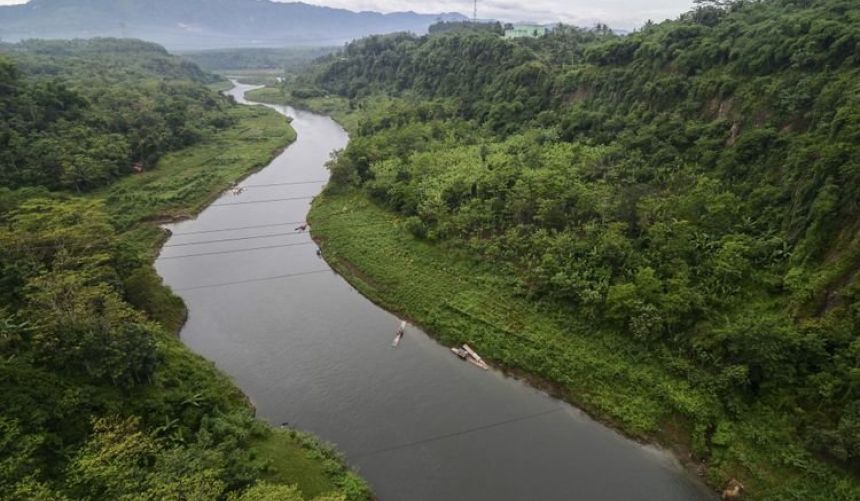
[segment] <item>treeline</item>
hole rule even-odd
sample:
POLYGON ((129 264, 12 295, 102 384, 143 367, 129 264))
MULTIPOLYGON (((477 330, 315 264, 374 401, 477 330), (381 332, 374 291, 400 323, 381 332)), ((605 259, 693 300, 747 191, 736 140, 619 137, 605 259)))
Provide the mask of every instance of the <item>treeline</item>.
POLYGON ((294 71, 302 68, 316 59, 330 54, 336 51, 337 47, 292 47, 288 48, 227 49, 218 49, 188 52, 181 53, 182 57, 209 71, 252 70, 266 69, 271 70, 294 71))
POLYGON ((429 26, 428 30, 429 34, 437 34, 457 32, 488 32, 500 35, 504 34, 504 29, 500 22, 481 22, 477 23, 470 21, 441 21, 429 26))
POLYGON ((731 472, 743 465, 753 477, 764 475, 762 461, 794 466, 810 476, 826 469, 822 456, 855 475, 860 465, 860 172, 860 6, 852 0, 769 0, 705 3, 676 20, 647 26, 624 38, 603 30, 560 27, 544 38, 509 41, 488 33, 444 33, 421 37, 404 34, 359 40, 321 63, 300 82, 348 98, 364 119, 332 167, 336 186, 357 185, 381 203, 406 216, 415 236, 462 248, 517 275, 522 293, 551 308, 568 308, 628 338, 632 347, 661 359, 665 368, 711 396, 710 405, 690 406, 667 397, 665 416, 684 416, 696 455, 731 472), (764 452, 757 458, 743 456, 751 443, 764 452))
POLYGON ((0 51, 13 57, 21 67, 22 72, 28 75, 43 77, 59 77, 66 81, 126 83, 136 80, 156 79, 161 80, 184 80, 202 83, 215 83, 221 78, 207 72, 192 62, 172 55, 158 44, 132 39, 95 38, 69 40, 28 40, 15 44, 0 44, 0 51))
POLYGON ((57 42, 35 41, 4 47, 0 53, 0 185, 8 187, 42 186, 52 190, 69 189, 81 192, 101 187, 137 168, 151 168, 164 153, 193 144, 211 131, 229 126, 231 122, 224 112, 227 101, 201 86, 214 78, 194 66, 168 54, 160 47, 143 42, 102 39, 90 41, 57 42))
MULTIPOLYGON (((329 500, 367 499, 367 491, 361 480, 347 472, 335 455, 306 437, 273 430, 256 419, 243 394, 210 364, 186 350, 175 335, 184 311, 181 300, 166 290, 152 268, 152 253, 162 236, 155 225, 140 220, 142 214, 158 214, 159 207, 129 207, 138 220, 122 209, 122 201, 131 198, 139 204, 165 204, 164 199, 128 194, 130 184, 115 198, 108 191, 138 163, 152 171, 163 153, 207 140, 240 117, 257 115, 256 109, 242 114, 235 104, 203 86, 211 77, 153 45, 133 41, 101 40, 86 42, 30 42, 5 48, 0 60, 0 410, 0 499, 25 501, 86 499, 299 500, 330 492, 329 500), (289 483, 304 483, 303 468, 321 470, 315 484, 325 492, 305 492, 283 482, 282 471, 273 476, 269 462, 254 450, 256 445, 274 440, 299 451, 289 483)), ((179 186, 166 197, 171 207, 195 206, 210 193, 200 192, 205 174, 180 172, 168 186, 179 186)), ((284 146, 276 141, 261 143, 258 137, 251 148, 284 146)))

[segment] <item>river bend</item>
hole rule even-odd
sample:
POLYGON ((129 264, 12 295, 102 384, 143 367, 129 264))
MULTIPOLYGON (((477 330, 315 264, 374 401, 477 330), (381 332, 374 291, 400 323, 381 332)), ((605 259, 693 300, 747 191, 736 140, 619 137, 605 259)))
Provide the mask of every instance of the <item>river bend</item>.
MULTIPOLYGON (((349 139, 345 131, 328 117, 289 108, 272 107, 293 117, 299 139, 264 169, 242 181, 242 194, 226 193, 194 219, 169 226, 173 233, 156 263, 157 271, 189 307, 189 318, 180 335, 185 344, 224 370, 251 399, 260 417, 276 425, 284 423, 314 433, 337 446, 383 501, 660 500, 667 501, 714 499, 710 493, 680 467, 671 455, 625 438, 571 406, 497 372, 485 372, 454 357, 450 351, 411 326, 397 350, 390 345, 398 320, 359 294, 320 259, 308 234, 294 231, 306 217, 311 198, 321 190, 329 174, 324 165, 332 151, 343 148, 349 139)), ((230 92, 240 103, 251 86, 239 85, 230 92)))

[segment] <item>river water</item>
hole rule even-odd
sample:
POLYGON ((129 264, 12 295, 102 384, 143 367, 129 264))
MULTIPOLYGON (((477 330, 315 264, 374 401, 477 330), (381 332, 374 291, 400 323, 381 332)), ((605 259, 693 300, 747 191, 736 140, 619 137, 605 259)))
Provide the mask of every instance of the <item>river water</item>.
MULTIPOLYGON (((189 307, 189 319, 180 335, 185 344, 227 372, 256 405, 258 416, 276 425, 285 423, 314 433, 337 446, 383 501, 630 500, 713 500, 713 495, 680 467, 671 455, 627 439, 594 421, 575 408, 493 370, 486 372, 464 362, 411 325, 397 349, 390 345, 399 320, 360 295, 320 259, 308 234, 295 232, 328 175, 324 165, 332 151, 346 146, 348 134, 330 118, 290 108, 274 107, 292 117, 299 139, 268 166, 240 184, 247 188, 239 195, 227 193, 195 219, 170 226, 173 233, 155 264, 159 273, 189 307)), ((239 85, 230 92, 240 103, 251 86, 239 85)))

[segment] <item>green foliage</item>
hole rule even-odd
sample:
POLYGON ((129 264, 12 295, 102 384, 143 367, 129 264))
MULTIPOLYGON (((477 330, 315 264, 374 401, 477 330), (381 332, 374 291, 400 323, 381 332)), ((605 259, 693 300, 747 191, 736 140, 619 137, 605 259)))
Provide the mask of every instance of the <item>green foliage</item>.
POLYGON ((229 72, 235 70, 280 70, 281 73, 300 70, 317 58, 325 56, 335 51, 336 47, 298 47, 274 48, 254 48, 224 49, 197 51, 181 53, 182 57, 209 71, 220 72, 229 72))
POLYGON ((220 80, 220 78, 202 70, 197 65, 171 55, 161 46, 154 43, 131 39, 95 38, 68 40, 26 40, 16 44, 1 44, 0 50, 20 62, 25 73, 46 79, 58 77, 77 82, 128 83, 138 79, 153 79, 169 81, 189 81, 206 84, 220 80))
POLYGON ((152 267, 155 251, 166 235, 155 223, 193 214, 237 180, 268 163, 272 156, 296 138, 283 116, 260 107, 238 107, 191 80, 199 70, 183 72, 179 81, 168 75, 176 59, 156 47, 134 42, 29 42, 15 48, 15 59, 31 72, 33 61, 55 69, 63 80, 19 73, 19 66, 0 57, 1 138, 19 149, 0 149, 3 184, 0 192, 0 498, 16 500, 131 499, 238 499, 246 493, 266 490, 255 486, 263 477, 274 477, 272 493, 292 492, 284 486, 314 484, 317 494, 347 495, 344 465, 327 457, 328 451, 296 435, 280 435, 255 419, 243 394, 213 366, 189 352, 175 336, 184 319, 185 307, 161 282, 152 267), (114 164, 151 152, 146 171, 129 177, 114 164), (268 442, 287 451, 307 451, 301 458, 276 451, 277 465, 257 457, 257 447, 268 442), (134 82, 130 76, 164 66, 168 78, 134 82))
MULTIPOLYGON (((478 259, 511 278, 504 286, 548 314, 592 322, 592 343, 612 345, 623 358, 605 363, 621 371, 644 353, 659 363, 667 380, 626 379, 625 401, 594 395, 614 378, 592 368, 590 380, 572 372, 582 354, 552 363, 557 346, 541 341, 529 347, 509 336, 502 342, 472 332, 468 340, 504 363, 549 379, 634 432, 654 431, 662 421, 681 419, 696 453, 713 467, 715 482, 742 476, 765 498, 779 499, 789 491, 778 477, 815 479, 791 485, 811 498, 821 484, 838 498, 856 498, 857 440, 858 302, 860 204, 860 143, 857 139, 860 86, 860 11, 854 1, 767 0, 758 2, 708 2, 676 20, 649 25, 629 36, 563 27, 544 38, 510 41, 488 33, 464 32, 420 37, 404 34, 358 40, 296 80, 295 85, 316 86, 350 101, 358 119, 350 145, 333 160, 330 198, 349 197, 355 187, 379 205, 397 213, 402 230, 434 246, 478 259)), ((397 284, 374 254, 341 226, 314 225, 330 242, 370 280, 397 284)), ((445 312, 422 310, 420 305, 377 291, 394 309, 405 308, 447 340, 468 327, 445 312)), ((451 307, 474 323, 511 307, 478 302, 451 307)), ((450 302, 454 284, 446 293, 430 290, 407 294, 429 304, 450 302)), ((492 323, 504 333, 523 331, 511 318, 492 323)), ((401 245, 420 255, 427 249, 397 235, 401 245)), ((583 337, 576 323, 568 320, 567 339, 583 337)), ((332 203, 328 210, 360 203, 361 197, 332 203)), ((407 282, 415 284, 421 265, 415 265, 407 282)), ((445 267, 435 259, 426 266, 445 267)))
POLYGON ((285 104, 285 98, 282 89, 271 87, 265 87, 252 90, 246 93, 246 98, 260 103, 273 104, 285 104))
POLYGON ((140 42, 103 39, 92 41, 57 42, 35 41, 4 47, 5 57, 0 52, 0 72, 3 106, 0 116, 0 143, 4 147, 0 159, 0 183, 7 187, 42 186, 52 189, 71 189, 81 192, 104 186, 132 172, 136 163, 145 168, 152 167, 164 153, 193 144, 210 132, 231 125, 226 100, 206 89, 202 84, 211 82, 213 77, 167 53, 160 47, 140 42))
POLYGON ((343 496, 343 501, 363 501, 369 499, 372 494, 366 482, 345 467, 343 460, 330 445, 322 443, 313 436, 290 429, 273 430, 252 445, 253 454, 267 463, 268 472, 264 477, 265 481, 283 485, 294 483, 304 497, 317 500, 334 491, 339 491, 343 496))
POLYGON ((447 33, 478 32, 488 32, 500 35, 504 34, 504 30, 502 26, 499 22, 489 23, 475 23, 471 21, 440 21, 428 27, 428 32, 435 35, 447 33))

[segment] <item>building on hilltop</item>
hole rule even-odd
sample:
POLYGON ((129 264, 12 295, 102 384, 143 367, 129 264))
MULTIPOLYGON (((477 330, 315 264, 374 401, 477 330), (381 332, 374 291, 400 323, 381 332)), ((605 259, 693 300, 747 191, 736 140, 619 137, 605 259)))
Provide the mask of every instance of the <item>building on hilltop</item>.
POLYGON ((525 38, 538 38, 546 35, 550 31, 546 26, 526 24, 519 24, 517 25, 507 25, 504 34, 504 38, 508 39, 525 38))

